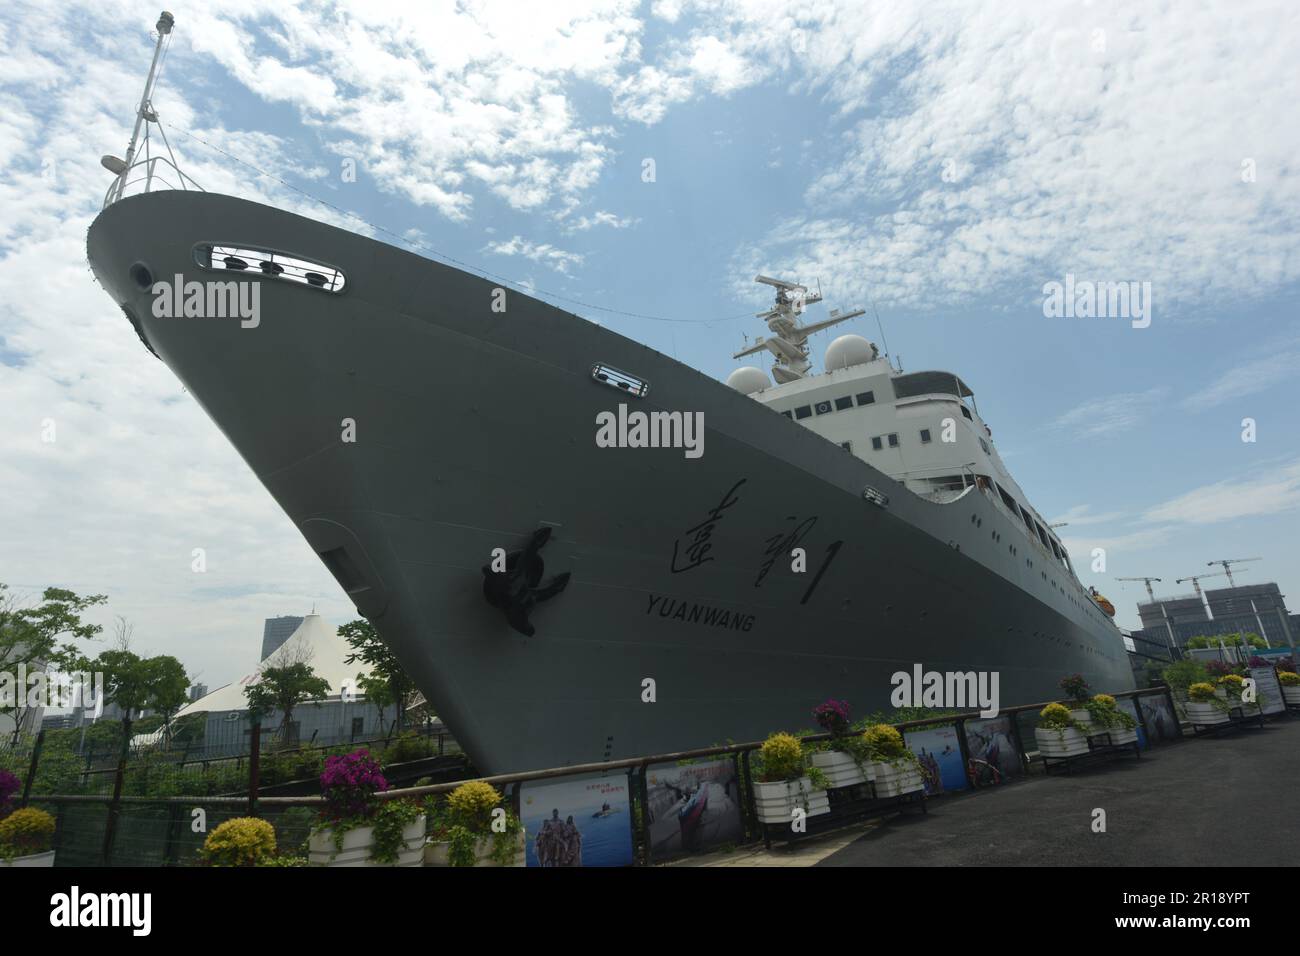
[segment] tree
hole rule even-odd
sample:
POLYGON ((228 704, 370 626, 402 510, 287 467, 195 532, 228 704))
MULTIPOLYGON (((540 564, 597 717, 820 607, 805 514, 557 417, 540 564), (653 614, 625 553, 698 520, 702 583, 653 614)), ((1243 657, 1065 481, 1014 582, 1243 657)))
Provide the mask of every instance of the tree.
MULTIPOLYGON (((388 686, 388 694, 383 697, 385 704, 392 703, 396 705, 396 725, 399 732, 403 728, 408 704, 417 688, 389 647, 380 638, 372 623, 364 619, 357 619, 342 626, 338 632, 354 650, 344 661, 349 664, 359 661, 369 666, 371 674, 366 686, 374 686, 374 682, 382 682, 388 686)), ((362 689, 370 700, 370 691, 362 689)))
POLYGON ((150 698, 147 706, 162 718, 165 737, 170 742, 172 735, 172 719, 188 702, 189 678, 183 665, 177 658, 167 655, 161 655, 148 659, 150 687, 150 698))
POLYGON ((365 700, 377 708, 382 733, 385 713, 388 707, 396 702, 387 679, 371 674, 357 673, 357 686, 364 696, 365 700))
POLYGON ((283 740, 287 739, 294 708, 300 704, 326 697, 330 694, 330 685, 326 680, 316 675, 309 663, 297 662, 278 666, 268 666, 264 667, 257 682, 246 687, 244 692, 249 705, 250 716, 258 723, 274 710, 280 710, 283 715, 277 735, 283 740))
MULTIPOLYGON (((52 667, 65 670, 75 670, 74 664, 79 656, 76 641, 94 639, 102 630, 102 626, 84 623, 80 617, 90 609, 107 601, 104 595, 80 596, 69 590, 51 587, 43 592, 41 605, 22 607, 5 584, 0 583, 0 671, 15 673, 20 662, 34 672, 52 667)), ((15 687, 13 696, 0 695, 0 713, 7 713, 14 722, 13 738, 16 744, 27 715, 27 687, 15 687)))

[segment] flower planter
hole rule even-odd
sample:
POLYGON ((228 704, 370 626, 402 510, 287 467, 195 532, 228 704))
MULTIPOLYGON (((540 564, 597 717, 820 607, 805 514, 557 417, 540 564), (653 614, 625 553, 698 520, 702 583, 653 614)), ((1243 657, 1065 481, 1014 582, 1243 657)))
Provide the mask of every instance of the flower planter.
POLYGON ((871 775, 875 785, 876 798, 894 797, 924 789, 924 781, 919 766, 912 761, 901 760, 897 763, 874 761, 870 763, 871 775))
MULTIPOLYGON (((509 861, 503 864, 493 859, 491 855, 495 845, 495 836, 482 836, 476 839, 474 849, 474 867, 526 867, 526 833, 522 828, 517 835, 515 851, 509 861)), ((431 867, 450 867, 450 841, 437 841, 430 839, 424 847, 423 865, 431 867)))
POLYGON ((385 866, 416 867, 422 865, 424 852, 425 830, 425 817, 421 815, 406 826, 402 834, 402 846, 394 863, 380 863, 370 859, 374 838, 374 826, 366 826, 350 829, 343 834, 342 848, 336 851, 334 829, 326 828, 312 833, 309 844, 308 863, 312 866, 343 867, 369 866, 376 867, 385 866))
POLYGON ((1062 730, 1039 728, 1035 728, 1035 736, 1039 752, 1045 757, 1058 758, 1078 756, 1089 752, 1090 750, 1085 733, 1071 726, 1062 730))
POLYGON ((1108 728, 1109 738, 1113 746, 1122 746, 1134 743, 1138 740, 1138 737, 1136 728, 1128 729, 1122 727, 1108 728))
POLYGON ((54 867, 55 850, 51 850, 41 853, 19 856, 6 860, 0 860, 0 868, 19 867, 37 867, 41 868, 54 867))
POLYGON ((1286 704, 1290 706, 1300 706, 1300 685, 1282 685, 1282 691, 1286 704))
POLYGON ((867 762, 860 766, 850 754, 836 751, 816 752, 812 757, 812 764, 823 771, 831 788, 848 787, 864 783, 868 778, 867 770, 870 766, 867 762))
POLYGON ((1229 712, 1214 703, 1206 701, 1195 701, 1189 700, 1185 705, 1188 721, 1194 725, 1210 725, 1226 723, 1230 720, 1229 712))
POLYGON ((789 781, 767 782, 754 782, 753 787, 756 812, 760 823, 786 825, 793 821, 793 810, 797 807, 803 808, 809 817, 829 812, 829 804, 826 792, 813 789, 809 778, 805 776, 789 781))

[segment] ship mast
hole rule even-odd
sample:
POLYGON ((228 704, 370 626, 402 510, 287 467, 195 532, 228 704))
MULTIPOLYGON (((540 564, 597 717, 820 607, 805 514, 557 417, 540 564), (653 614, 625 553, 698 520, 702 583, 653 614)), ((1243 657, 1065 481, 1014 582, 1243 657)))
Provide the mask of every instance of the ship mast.
POLYGON ((766 350, 774 356, 773 379, 781 385, 805 377, 811 367, 807 339, 815 333, 863 314, 864 310, 858 309, 848 313, 832 310, 828 319, 806 325, 801 324, 799 317, 807 306, 823 301, 820 291, 810 293, 806 286, 758 274, 754 281, 776 287, 775 303, 771 309, 756 314, 757 318, 765 320, 773 336, 769 338, 761 337, 752 345, 735 354, 734 359, 766 350))
POLYGON ((143 123, 156 120, 156 114, 152 111, 151 98, 159 63, 167 37, 171 32, 174 25, 174 17, 169 11, 162 11, 156 26, 158 32, 158 36, 152 61, 138 109, 135 123, 124 161, 118 160, 114 157, 106 156, 101 161, 108 170, 118 174, 118 180, 110 201, 121 199, 128 172, 134 161, 142 125, 143 123))

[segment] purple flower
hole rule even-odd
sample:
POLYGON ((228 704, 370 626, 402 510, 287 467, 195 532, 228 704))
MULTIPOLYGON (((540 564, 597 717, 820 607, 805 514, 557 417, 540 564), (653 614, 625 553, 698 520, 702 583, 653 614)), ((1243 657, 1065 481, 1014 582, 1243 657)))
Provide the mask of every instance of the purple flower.
POLYGON ((828 699, 813 710, 812 714, 820 726, 827 732, 835 736, 841 736, 847 732, 850 720, 850 709, 847 701, 828 699))
POLYGON ((372 816, 378 805, 374 794, 388 789, 388 784, 378 765, 364 748, 344 756, 327 756, 320 781, 325 804, 323 814, 327 819, 339 821, 372 816))
POLYGON ((22 782, 15 774, 0 768, 0 819, 6 817, 12 810, 11 802, 13 795, 19 792, 22 787, 22 782))

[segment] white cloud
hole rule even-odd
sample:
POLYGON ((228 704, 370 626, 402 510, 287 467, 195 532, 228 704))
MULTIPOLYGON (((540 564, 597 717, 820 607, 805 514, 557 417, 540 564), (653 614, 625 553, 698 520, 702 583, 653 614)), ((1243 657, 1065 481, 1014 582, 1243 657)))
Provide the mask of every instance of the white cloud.
POLYGON ((509 240, 490 243, 485 246, 484 250, 498 255, 521 256, 535 262, 542 263, 561 273, 567 274, 572 266, 582 265, 583 255, 566 251, 546 243, 537 243, 517 235, 509 240))
POLYGON ((1174 522, 1198 525, 1275 514, 1300 508, 1300 459, 1283 466, 1279 466, 1267 476, 1225 480, 1200 487, 1151 508, 1144 515, 1145 520, 1153 522, 1174 522))
POLYGON ((1223 373, 1206 387, 1189 396, 1184 402, 1185 407, 1195 410, 1203 410, 1265 391, 1279 384, 1294 382, 1300 365, 1300 351, 1290 349, 1246 362, 1223 373))
POLYGON ((1110 523, 1121 519, 1124 515, 1120 512, 1110 512, 1098 514, 1091 513, 1091 505, 1075 505, 1062 514, 1050 519, 1052 525, 1066 523, 1072 526, 1081 526, 1110 523))
POLYGON ((1080 438, 1095 438, 1131 429, 1144 421, 1157 406, 1161 404, 1167 393, 1167 388, 1159 387, 1144 392, 1119 394, 1091 400, 1061 415, 1053 422, 1052 427, 1058 430, 1067 431, 1080 438))

